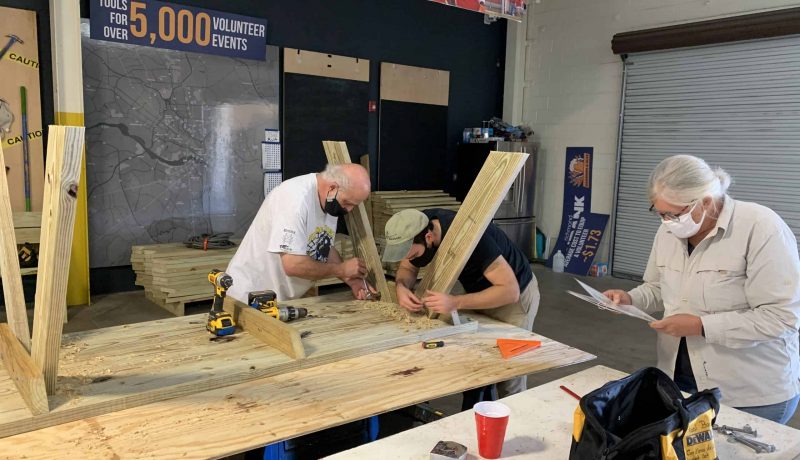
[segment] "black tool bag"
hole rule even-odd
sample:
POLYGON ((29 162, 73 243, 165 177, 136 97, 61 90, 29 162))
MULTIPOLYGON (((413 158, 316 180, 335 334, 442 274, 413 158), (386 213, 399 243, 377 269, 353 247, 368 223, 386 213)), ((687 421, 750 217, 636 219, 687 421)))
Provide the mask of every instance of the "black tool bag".
POLYGON ((674 381, 659 369, 650 367, 642 369, 621 380, 612 381, 584 396, 575 411, 570 459, 600 459, 607 460, 636 459, 705 460, 718 458, 714 444, 712 426, 718 413, 720 392, 716 389, 702 391, 685 399, 674 381))

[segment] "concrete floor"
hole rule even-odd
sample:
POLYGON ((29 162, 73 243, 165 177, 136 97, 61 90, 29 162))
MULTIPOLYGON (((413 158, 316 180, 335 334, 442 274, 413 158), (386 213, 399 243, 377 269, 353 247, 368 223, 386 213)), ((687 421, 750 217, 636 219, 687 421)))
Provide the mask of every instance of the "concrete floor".
MULTIPOLYGON (((656 334, 643 321, 602 311, 567 294, 565 289, 578 290, 574 275, 554 273, 540 265, 532 265, 539 282, 542 300, 533 328, 535 332, 597 355, 597 359, 590 362, 530 375, 527 386, 533 387, 599 364, 627 372, 631 372, 643 367, 654 365, 656 360, 655 347, 656 334)), ((94 297, 92 307, 74 307, 69 309, 69 322, 65 326, 65 333, 170 317, 169 313, 145 299, 142 290, 94 297)), ((416 423, 408 417, 404 421, 400 415, 381 417, 381 437, 411 426, 416 423)), ((628 289, 635 286, 635 282, 609 277, 599 278, 586 278, 588 282, 599 290, 613 288, 628 289)), ((458 411, 460 407, 460 396, 452 396, 431 402, 432 406, 448 414, 458 411)), ((187 306, 187 314, 202 313, 208 310, 210 303, 199 303, 187 306)), ((800 430, 800 410, 788 424, 800 430)))

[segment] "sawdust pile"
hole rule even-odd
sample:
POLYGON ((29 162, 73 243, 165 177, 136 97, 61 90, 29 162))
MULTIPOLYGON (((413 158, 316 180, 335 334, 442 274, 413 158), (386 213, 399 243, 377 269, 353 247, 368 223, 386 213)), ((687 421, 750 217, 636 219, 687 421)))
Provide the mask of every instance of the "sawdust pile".
POLYGON ((418 330, 423 329, 430 329, 440 327, 443 323, 439 320, 433 320, 427 317, 426 313, 412 313, 406 310, 397 304, 383 301, 365 301, 360 302, 365 308, 377 311, 387 318, 400 321, 404 324, 410 327, 418 330))
POLYGON ((85 342, 71 342, 63 344, 60 353, 60 358, 61 362, 74 362, 78 354, 85 349, 89 345, 85 342))

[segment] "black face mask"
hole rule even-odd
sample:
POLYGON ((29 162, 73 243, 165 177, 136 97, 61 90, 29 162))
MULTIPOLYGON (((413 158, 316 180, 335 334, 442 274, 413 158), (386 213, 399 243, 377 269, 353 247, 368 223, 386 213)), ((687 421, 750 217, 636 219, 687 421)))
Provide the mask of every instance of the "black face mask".
POLYGON ((437 252, 437 248, 432 246, 430 247, 426 246, 423 254, 409 261, 414 267, 421 268, 427 266, 432 260, 437 252))
POLYGON ((326 201, 324 209, 324 212, 332 216, 339 217, 346 215, 348 211, 342 207, 340 203, 337 198, 338 194, 338 188, 333 198, 326 196, 326 201))

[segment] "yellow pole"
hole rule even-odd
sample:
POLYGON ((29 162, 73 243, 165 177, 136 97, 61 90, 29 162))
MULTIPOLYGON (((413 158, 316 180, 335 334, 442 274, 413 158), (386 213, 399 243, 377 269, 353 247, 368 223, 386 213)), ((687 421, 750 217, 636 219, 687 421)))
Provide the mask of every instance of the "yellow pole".
MULTIPOLYGON (((80 0, 50 0, 51 39, 55 117, 55 123, 59 125, 84 126, 84 116, 80 19, 80 0)), ((70 264, 67 294, 67 305, 89 304, 89 257, 85 154, 84 150, 82 163, 70 264)))

